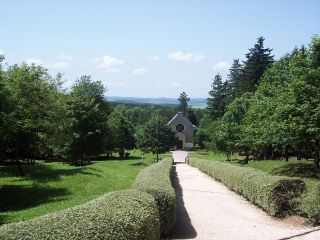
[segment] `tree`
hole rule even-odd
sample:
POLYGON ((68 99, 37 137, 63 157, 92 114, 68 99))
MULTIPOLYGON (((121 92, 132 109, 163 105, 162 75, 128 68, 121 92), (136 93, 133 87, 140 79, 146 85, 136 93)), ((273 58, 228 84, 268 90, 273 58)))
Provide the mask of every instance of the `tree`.
POLYGON ((82 76, 74 85, 70 94, 70 98, 68 103, 69 107, 69 113, 72 120, 71 130, 72 138, 70 145, 71 162, 74 164, 78 164, 80 159, 80 164, 83 164, 87 157, 91 155, 100 153, 104 150, 106 133, 106 124, 107 104, 104 98, 104 94, 106 90, 100 81, 93 82, 90 76, 82 76))
POLYGON ((209 116, 214 120, 221 118, 225 112, 226 108, 226 83, 222 83, 222 78, 220 74, 217 74, 214 78, 211 87, 212 88, 209 92, 209 96, 207 104, 207 108, 209 116))
POLYGON ((175 137, 175 134, 171 128, 167 125, 167 121, 163 117, 156 115, 151 118, 146 124, 143 128, 142 128, 136 133, 136 137, 137 147, 145 151, 150 151, 154 154, 156 154, 156 160, 159 161, 159 154, 168 151, 175 145, 177 141, 175 137))
POLYGON ((231 67, 229 70, 229 72, 227 82, 227 90, 226 88, 227 94, 227 102, 228 104, 234 100, 238 95, 239 97, 239 85, 240 79, 242 75, 243 71, 243 66, 240 62, 239 59, 234 59, 231 67))
POLYGON ((16 65, 11 66, 7 71, 5 81, 6 88, 10 93, 11 110, 10 114, 11 122, 10 127, 8 130, 9 134, 6 142, 10 145, 8 151, 17 159, 25 159, 33 163, 37 156, 41 155, 43 148, 47 147, 46 138, 47 132, 49 131, 51 114, 53 106, 52 102, 56 100, 52 98, 53 85, 52 82, 53 80, 46 69, 40 66, 29 66, 25 64, 20 66, 16 65))
POLYGON ((255 152, 262 152, 271 147, 274 150, 281 153, 288 161, 289 151, 296 151, 299 155, 303 150, 307 155, 314 153, 315 166, 319 166, 319 142, 320 128, 319 124, 320 120, 320 92, 320 73, 319 68, 315 63, 316 47, 313 47, 314 42, 312 42, 310 49, 304 47, 298 50, 296 48, 291 54, 287 54, 266 71, 256 92, 253 98, 252 103, 246 114, 244 133, 242 141, 246 142, 252 147, 255 152))
POLYGON ((217 128, 215 136, 216 136, 217 147, 219 151, 226 152, 227 155, 228 160, 230 155, 235 152, 239 151, 241 145, 240 143, 242 132, 242 128, 243 122, 245 118, 245 115, 250 105, 251 101, 251 94, 247 93, 240 97, 236 98, 228 107, 227 111, 221 119, 217 128))
POLYGON ((107 125, 108 123, 109 137, 108 141, 109 143, 111 152, 114 148, 119 148, 119 155, 122 159, 125 155, 125 149, 129 148, 129 149, 134 147, 135 142, 134 141, 134 131, 133 126, 129 120, 119 111, 114 110, 111 114, 108 119, 107 125))
POLYGON ((198 120, 194 110, 191 108, 189 108, 186 113, 186 117, 193 125, 197 126, 198 124, 198 120))
POLYGON ((189 108, 188 103, 190 100, 190 99, 186 93, 184 92, 183 91, 180 95, 179 99, 178 97, 179 105, 179 111, 183 113, 186 116, 188 109, 189 108))
POLYGON ((240 78, 239 79, 239 95, 243 94, 247 92, 254 92, 257 88, 260 82, 262 76, 266 69, 270 67, 274 62, 272 54, 271 56, 272 49, 268 48, 264 48, 264 37, 259 37, 254 47, 249 49, 249 53, 246 56, 246 61, 243 62, 243 70, 240 78))

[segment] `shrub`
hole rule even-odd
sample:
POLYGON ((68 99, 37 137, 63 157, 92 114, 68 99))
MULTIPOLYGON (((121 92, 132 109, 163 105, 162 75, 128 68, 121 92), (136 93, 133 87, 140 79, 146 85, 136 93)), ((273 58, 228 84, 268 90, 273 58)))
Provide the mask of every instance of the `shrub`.
POLYGON ((213 177, 217 180, 222 182, 232 190, 240 194, 253 203, 259 206, 273 216, 282 216, 295 210, 297 206, 297 197, 300 196, 305 187, 305 183, 300 179, 278 176, 273 176, 259 170, 250 168, 246 168, 226 163, 196 159, 189 159, 190 165, 194 166, 213 177))
POLYGON ((137 177, 133 187, 138 190, 143 191, 153 196, 158 206, 159 210, 160 219, 161 227, 161 232, 165 233, 169 231, 173 226, 175 222, 176 212, 176 196, 175 191, 172 186, 171 180, 172 158, 167 158, 146 168, 141 171, 137 177))
POLYGON ((305 194, 301 197, 300 210, 301 210, 303 215, 305 215, 315 224, 320 224, 320 183, 319 183, 312 186, 308 186, 308 188, 305 194))
POLYGON ((75 207, 52 213, 26 221, 22 222, 7 224, 0 227, 0 239, 13 240, 40 240, 44 239, 48 240, 73 239, 147 239, 151 240, 160 238, 160 225, 158 212, 156 204, 151 195, 135 190, 122 190, 108 193, 89 202, 75 207))

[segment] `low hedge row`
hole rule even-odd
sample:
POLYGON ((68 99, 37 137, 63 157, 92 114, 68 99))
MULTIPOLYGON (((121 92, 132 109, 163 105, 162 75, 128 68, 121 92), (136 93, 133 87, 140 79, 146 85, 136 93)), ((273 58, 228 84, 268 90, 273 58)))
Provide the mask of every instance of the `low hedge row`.
POLYGON ((167 158, 146 168, 141 171, 137 177, 135 182, 133 188, 147 193, 153 196, 158 206, 159 210, 160 219, 161 227, 161 232, 164 233, 168 232, 173 226, 175 222, 176 214, 176 196, 175 191, 172 186, 171 177, 172 162, 172 158, 167 158))
POLYGON ((301 194, 305 188, 305 183, 300 179, 278 176, 272 176, 262 171, 250 168, 246 168, 226 163, 191 158, 188 163, 213 177, 217 180, 222 182, 231 189, 243 196, 253 203, 259 206, 273 216, 282 216, 288 213, 296 210, 297 204, 297 199, 301 194))
POLYGON ((301 197, 299 210, 300 209, 302 215, 304 215, 308 218, 315 224, 320 224, 320 183, 319 183, 312 186, 308 186, 307 190, 303 196, 301 197))
POLYGON ((7 240, 39 240, 82 239, 121 239, 125 240, 130 239, 160 239, 160 221, 157 206, 152 196, 148 194, 135 190, 122 190, 108 193, 89 202, 75 207, 52 213, 26 221, 22 222, 8 224, 0 226, 0 239, 7 240))

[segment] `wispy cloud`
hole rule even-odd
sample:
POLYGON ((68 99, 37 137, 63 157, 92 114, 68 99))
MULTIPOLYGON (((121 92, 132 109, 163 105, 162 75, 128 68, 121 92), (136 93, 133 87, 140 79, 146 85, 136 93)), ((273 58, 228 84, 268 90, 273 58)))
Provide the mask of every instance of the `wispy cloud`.
POLYGON ((112 73, 118 72, 120 71, 119 67, 124 64, 124 61, 115 57, 110 56, 108 55, 104 55, 104 56, 94 59, 93 61, 96 65, 96 67, 102 69, 107 72, 114 72, 112 73))
POLYGON ((200 62, 200 61, 204 60, 205 56, 204 54, 185 53, 181 51, 176 51, 169 53, 168 58, 168 59, 173 61, 188 62, 200 62))
POLYGON ((41 59, 35 58, 27 58, 26 60, 25 58, 25 63, 29 65, 33 64, 38 65, 43 65, 43 61, 41 59))
POLYGON ((174 82, 170 84, 170 88, 177 88, 181 86, 181 84, 176 82, 174 82))
POLYGON ((111 82, 105 82, 105 83, 107 87, 109 86, 116 87, 127 88, 131 87, 127 84, 122 82, 115 82, 109 81, 111 82))
POLYGON ((0 55, 4 55, 3 49, 2 51, 0 48, 0 55))
POLYGON ((56 69, 67 68, 71 66, 71 63, 66 61, 59 61, 55 62, 46 66, 49 68, 56 69))
POLYGON ((134 69, 133 72, 134 75, 145 75, 147 72, 148 71, 144 68, 136 68, 138 69, 134 69))
POLYGON ((63 54, 63 53, 59 55, 59 59, 62 61, 66 61, 70 62, 74 59, 73 58, 71 55, 65 54, 63 54))
POLYGON ((160 61, 160 57, 156 55, 151 57, 150 56, 149 60, 154 61, 160 61))
POLYGON ((59 69, 71 67, 72 63, 72 56, 63 54, 61 54, 58 56, 58 60, 50 63, 51 62, 46 62, 38 58, 29 58, 25 59, 25 62, 30 65, 33 64, 38 65, 42 65, 47 68, 52 69, 59 69))
POLYGON ((228 62, 224 61, 220 61, 213 66, 213 70, 226 70, 230 68, 230 64, 228 62))

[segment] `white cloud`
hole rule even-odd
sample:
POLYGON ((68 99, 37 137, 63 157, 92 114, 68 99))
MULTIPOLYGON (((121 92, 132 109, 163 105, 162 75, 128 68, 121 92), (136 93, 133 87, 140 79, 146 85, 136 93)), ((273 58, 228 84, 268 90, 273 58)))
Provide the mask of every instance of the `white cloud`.
POLYGON ((104 57, 97 58, 92 61, 95 63, 97 68, 100 68, 106 71, 107 72, 113 72, 113 73, 121 71, 119 69, 119 67, 125 62, 122 60, 118 59, 118 58, 107 55, 102 56, 104 57))
POLYGON ((0 48, 0 55, 4 55, 4 53, 0 48))
POLYGON ((60 54, 57 61, 51 63, 49 62, 45 62, 40 59, 36 58, 29 58, 25 60, 26 63, 30 65, 33 64, 38 65, 42 65, 47 68, 52 69, 58 69, 71 67, 72 60, 72 56, 63 54, 60 54))
POLYGON ((104 84, 108 87, 109 86, 117 87, 127 88, 131 87, 127 84, 122 82, 107 82, 104 84))
POLYGON ((220 61, 214 65, 213 68, 215 70, 226 70, 230 68, 230 64, 228 62, 224 61, 220 61))
POLYGON ((160 57, 156 55, 149 58, 151 61, 159 61, 160 59, 160 57))
POLYGON ((157 83, 155 86, 158 88, 162 87, 163 85, 163 83, 157 83))
POLYGON ((43 61, 37 58, 29 58, 25 59, 25 62, 29 65, 33 64, 38 65, 42 65, 43 63, 43 61))
POLYGON ((202 61, 205 57, 205 55, 203 54, 185 53, 181 51, 177 51, 169 53, 168 58, 168 59, 173 61, 188 62, 197 62, 202 61))
POLYGON ((143 75, 147 73, 147 70, 144 68, 136 68, 138 69, 134 69, 133 72, 134 75, 143 75))
POLYGON ((177 88, 181 86, 181 84, 176 82, 174 82, 170 84, 170 88, 177 88))
POLYGON ((47 67, 49 68, 56 69, 67 68, 71 66, 71 63, 67 61, 58 61, 51 64, 48 64, 47 67))
POLYGON ((61 61, 71 62, 73 59, 74 58, 70 55, 65 54, 61 54, 60 53, 59 58, 61 61))

